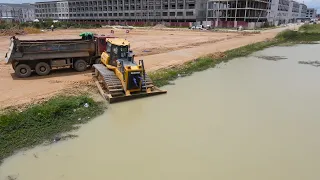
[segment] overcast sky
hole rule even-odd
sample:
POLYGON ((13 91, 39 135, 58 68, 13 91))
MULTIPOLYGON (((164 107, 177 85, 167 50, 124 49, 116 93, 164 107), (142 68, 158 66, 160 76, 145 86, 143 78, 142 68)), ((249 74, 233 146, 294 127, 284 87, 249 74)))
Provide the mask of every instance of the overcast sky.
MULTIPOLYGON (((320 13, 320 0, 296 0, 299 2, 304 2, 307 6, 311 8, 315 8, 318 9, 318 13, 320 13)), ((50 1, 48 0, 0 0, 1 3, 27 3, 31 2, 44 1, 50 1)))

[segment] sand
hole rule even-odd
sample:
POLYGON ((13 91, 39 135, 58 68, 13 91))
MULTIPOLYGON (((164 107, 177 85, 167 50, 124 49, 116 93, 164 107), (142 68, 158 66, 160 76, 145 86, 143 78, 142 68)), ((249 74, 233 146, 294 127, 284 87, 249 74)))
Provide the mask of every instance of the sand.
MULTIPOLYGON (((145 66, 147 71, 151 71, 182 63, 193 60, 200 56, 213 53, 220 52, 239 47, 252 43, 266 40, 274 37, 279 32, 285 28, 277 28, 279 29, 266 30, 259 34, 247 34, 202 31, 184 30, 178 30, 137 29, 131 30, 127 35, 126 30, 114 29, 116 36, 128 39, 131 43, 131 48, 136 55, 136 60, 141 59, 145 60, 145 66)), ((12 106, 24 106, 31 103, 36 103, 49 98, 58 93, 76 93, 82 90, 89 91, 96 91, 92 88, 92 82, 91 71, 81 72, 76 72, 71 69, 61 69, 53 71, 50 75, 42 77, 35 75, 26 79, 16 78, 11 65, 6 65, 3 60, 9 46, 9 36, 1 36, 0 41, 0 109, 12 106)), ((73 38, 79 38, 80 32, 89 31, 99 34, 109 34, 111 29, 100 29, 85 29, 59 30, 52 32, 45 32, 40 34, 16 36, 20 39, 50 39, 73 38)))

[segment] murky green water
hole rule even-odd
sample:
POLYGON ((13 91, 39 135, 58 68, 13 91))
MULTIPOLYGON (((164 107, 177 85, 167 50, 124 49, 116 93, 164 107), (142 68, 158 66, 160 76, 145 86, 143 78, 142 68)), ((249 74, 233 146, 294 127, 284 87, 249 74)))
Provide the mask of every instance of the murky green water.
POLYGON ((5 180, 9 174, 21 180, 61 180, 92 180, 96 179, 113 180, 227 180, 320 180, 320 115, 319 111, 320 99, 320 68, 303 64, 298 64, 298 61, 314 61, 319 60, 320 45, 300 45, 293 47, 280 47, 272 48, 256 53, 248 58, 242 58, 203 72, 197 73, 192 76, 177 80, 175 86, 167 86, 168 94, 155 97, 112 105, 104 115, 84 126, 76 133, 81 136, 76 139, 57 143, 50 146, 36 148, 26 152, 22 152, 6 160, 0 168, 0 180, 5 180), (260 59, 254 56, 282 56, 288 58, 277 61, 260 59))

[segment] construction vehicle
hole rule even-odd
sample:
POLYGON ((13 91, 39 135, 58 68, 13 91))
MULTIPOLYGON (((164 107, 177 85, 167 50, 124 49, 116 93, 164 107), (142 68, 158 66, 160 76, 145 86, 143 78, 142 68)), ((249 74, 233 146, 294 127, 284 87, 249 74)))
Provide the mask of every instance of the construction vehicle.
POLYGON ((152 80, 148 76, 145 71, 144 64, 143 60, 139 60, 138 65, 134 60, 134 55, 130 48, 130 43, 125 39, 115 38, 113 39, 106 39, 107 45, 106 51, 102 53, 101 58, 101 64, 94 64, 92 67, 92 74, 94 78, 96 84, 102 96, 107 99, 109 103, 113 103, 127 100, 149 96, 157 95, 167 93, 167 91, 161 90, 153 84, 152 80))
POLYGON ((77 71, 85 71, 90 64, 99 63, 101 54, 106 48, 106 39, 115 37, 112 35, 95 35, 92 33, 83 33, 79 35, 82 37, 78 39, 61 39, 39 40, 20 40, 14 36, 11 38, 11 42, 8 53, 6 55, 5 60, 7 64, 11 63, 16 76, 23 78, 29 77, 34 70, 40 76, 48 75, 53 68, 69 66, 77 71))

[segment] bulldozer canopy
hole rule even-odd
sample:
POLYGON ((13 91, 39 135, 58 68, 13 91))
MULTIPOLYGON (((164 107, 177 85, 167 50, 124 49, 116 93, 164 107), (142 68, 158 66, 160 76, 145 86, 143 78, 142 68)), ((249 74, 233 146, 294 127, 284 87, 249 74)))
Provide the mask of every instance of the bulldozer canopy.
POLYGON ((105 41, 109 42, 114 45, 119 46, 127 46, 131 43, 125 39, 115 38, 117 39, 108 39, 105 41))

